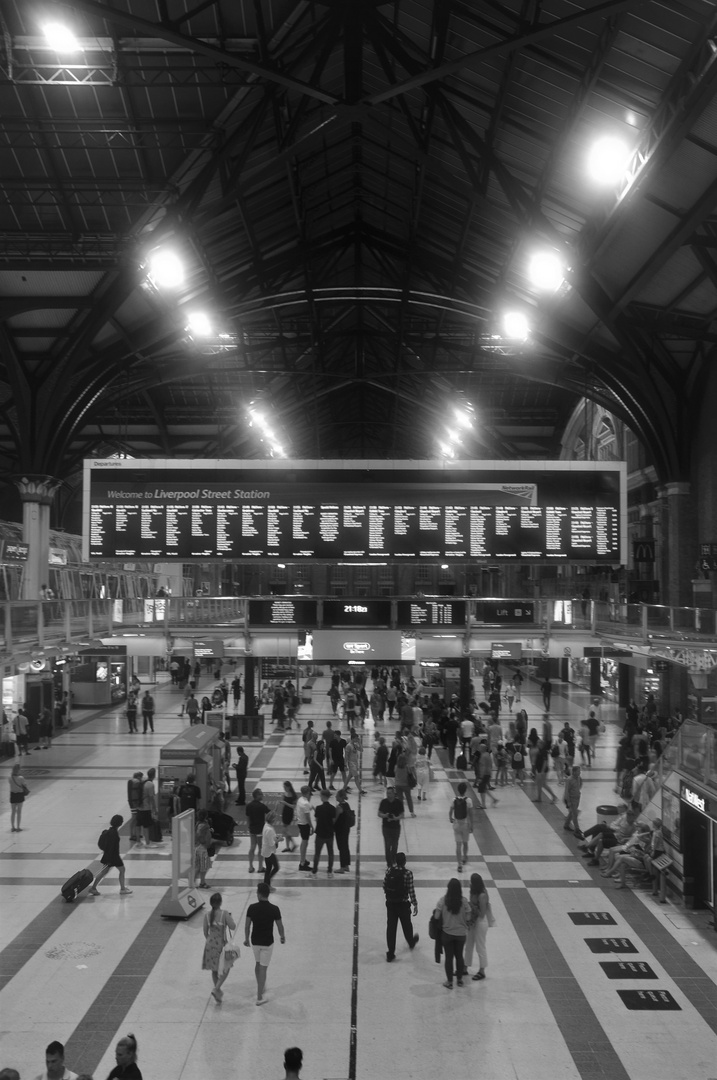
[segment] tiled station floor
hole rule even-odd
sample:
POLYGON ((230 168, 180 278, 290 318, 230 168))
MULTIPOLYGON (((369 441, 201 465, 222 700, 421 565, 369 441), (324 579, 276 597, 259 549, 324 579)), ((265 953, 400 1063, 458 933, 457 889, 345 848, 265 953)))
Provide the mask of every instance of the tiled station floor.
MULTIPOLYGON (((532 784, 498 790, 499 806, 479 812, 465 875, 480 871, 487 883, 498 925, 489 931, 487 980, 447 991, 427 933, 427 917, 456 869, 448 809, 459 776, 437 761, 429 798, 404 825, 401 844, 417 882, 419 944, 412 953, 400 943, 395 964, 385 961, 385 911, 381 883, 384 869, 377 792, 370 776, 372 729, 366 730, 366 797, 351 796, 359 818, 352 834, 353 871, 350 876, 306 875, 297 870, 298 856, 282 854, 276 894, 288 940, 276 946, 269 971, 267 1004, 256 1009, 252 956, 245 950, 227 982, 221 1007, 210 997, 210 975, 202 970, 202 915, 185 922, 166 922, 159 914, 172 869, 169 843, 149 850, 132 846, 125 855, 131 896, 120 897, 115 874, 103 881, 101 896, 66 905, 58 894, 61 883, 97 855, 96 838, 114 812, 126 813, 126 781, 134 770, 157 764, 158 749, 181 728, 178 691, 164 685, 157 688, 155 734, 127 734, 120 710, 76 714, 72 730, 23 762, 31 795, 24 806, 23 833, 11 833, 7 782, 0 785, 0 1066, 15 1066, 24 1080, 43 1071, 45 1045, 56 1038, 66 1044, 67 1065, 103 1080, 114 1065, 113 1046, 122 1033, 135 1032, 144 1080, 278 1080, 285 1047, 299 1044, 304 1050, 303 1080, 407 1078, 558 1080, 606 1076, 614 1080, 706 1080, 717 1077, 717 938, 708 912, 689 915, 672 903, 662 907, 643 891, 620 890, 581 860, 559 805, 534 804, 532 784)), ((300 733, 271 734, 263 747, 250 747, 250 783, 276 793, 286 777, 298 786, 303 781, 300 733)), ((245 908, 254 900, 257 875, 249 875, 245 838, 219 853, 208 879, 243 929, 245 908)), ((606 728, 593 769, 585 773, 583 825, 594 823, 596 805, 617 801, 612 789, 618 726, 616 709, 602 705, 606 728)), ((590 704, 586 693, 556 687, 551 710, 555 724, 580 719, 590 704)), ((322 679, 301 718, 322 721, 331 714, 322 679)), ((534 683, 524 687, 523 702, 535 724, 543 715, 534 683)), ((11 764, 2 762, 0 776, 7 781, 11 764)))

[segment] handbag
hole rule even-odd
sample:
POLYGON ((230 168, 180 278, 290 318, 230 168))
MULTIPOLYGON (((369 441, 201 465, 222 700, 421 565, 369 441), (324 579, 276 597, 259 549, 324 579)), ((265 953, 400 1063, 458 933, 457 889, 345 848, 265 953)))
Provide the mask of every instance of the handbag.
POLYGON ((236 930, 231 933, 227 934, 227 925, 225 921, 224 930, 225 942, 220 959, 220 967, 225 970, 229 970, 240 956, 240 950, 238 945, 234 941, 236 930))
POLYGON ((22 788, 22 792, 25 797, 29 796, 30 792, 29 788, 27 786, 23 784, 22 788))

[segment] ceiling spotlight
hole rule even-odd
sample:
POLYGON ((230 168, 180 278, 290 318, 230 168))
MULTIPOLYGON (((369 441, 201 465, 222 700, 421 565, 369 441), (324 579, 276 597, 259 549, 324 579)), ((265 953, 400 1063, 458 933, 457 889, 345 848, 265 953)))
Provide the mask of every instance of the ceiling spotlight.
POLYGON ((441 570, 445 571, 449 569, 449 564, 445 563, 441 563, 440 568, 441 570))
POLYGON ((588 155, 588 170, 590 177, 598 183, 607 185, 616 183, 625 175, 631 155, 631 149, 625 141, 617 137, 607 136, 595 141, 588 155))
POLYGON ((455 458, 455 451, 453 447, 448 444, 442 443, 440 441, 438 445, 439 449, 440 455, 447 458, 455 458))
POLYGON ((80 47, 78 40, 69 28, 59 23, 49 23, 44 25, 42 29, 48 44, 53 51, 60 53, 70 53, 78 51, 80 47))
POLYGON ((503 324, 504 336, 513 340, 520 341, 526 340, 529 334, 529 324, 525 315, 521 312, 511 311, 513 312, 506 312, 503 318, 503 324))
POLYGON ((181 260, 176 253, 170 250, 164 249, 153 252, 148 258, 148 271, 151 279, 157 288, 166 288, 170 289, 179 287, 184 282, 184 268, 181 260))
POLYGON ((456 422, 461 426, 467 428, 472 428, 473 424, 473 415, 464 409, 456 408, 454 411, 456 422))
POLYGON ((564 281, 564 270, 562 260, 555 252, 544 251, 535 253, 530 259, 528 265, 528 275, 531 282, 536 288, 545 291, 555 292, 564 281))
POLYGON ((188 318, 187 329, 192 335, 202 337, 209 337, 212 333, 212 324, 208 315, 204 312, 198 311, 190 314, 188 318))

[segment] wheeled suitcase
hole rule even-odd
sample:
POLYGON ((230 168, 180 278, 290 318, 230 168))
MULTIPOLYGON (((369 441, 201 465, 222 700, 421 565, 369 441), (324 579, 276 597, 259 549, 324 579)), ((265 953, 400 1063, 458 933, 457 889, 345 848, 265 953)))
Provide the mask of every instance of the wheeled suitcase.
POLYGON ((73 902, 77 896, 91 885, 95 875, 88 867, 77 872, 70 877, 61 888, 61 893, 67 903, 73 902))

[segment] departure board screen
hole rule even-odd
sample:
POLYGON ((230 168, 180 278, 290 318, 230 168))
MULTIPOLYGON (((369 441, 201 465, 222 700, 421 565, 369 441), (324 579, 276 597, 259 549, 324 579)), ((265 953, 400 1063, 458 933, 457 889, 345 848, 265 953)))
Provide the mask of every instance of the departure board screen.
POLYGON ((429 628, 453 626, 465 627, 466 621, 466 601, 434 601, 426 600, 406 601, 398 600, 397 605, 397 625, 402 628, 423 627, 429 628))
POLYGON ((249 621, 251 626, 274 627, 314 627, 317 622, 317 606, 316 601, 303 599, 296 600, 289 597, 278 597, 272 600, 249 600, 249 621))
POLYGON ((113 459, 85 461, 83 532, 86 558, 140 558, 190 560, 280 559, 358 563, 435 560, 570 561, 613 563, 623 562, 626 545, 625 467, 622 463, 528 462, 378 462, 178 461, 113 459))

